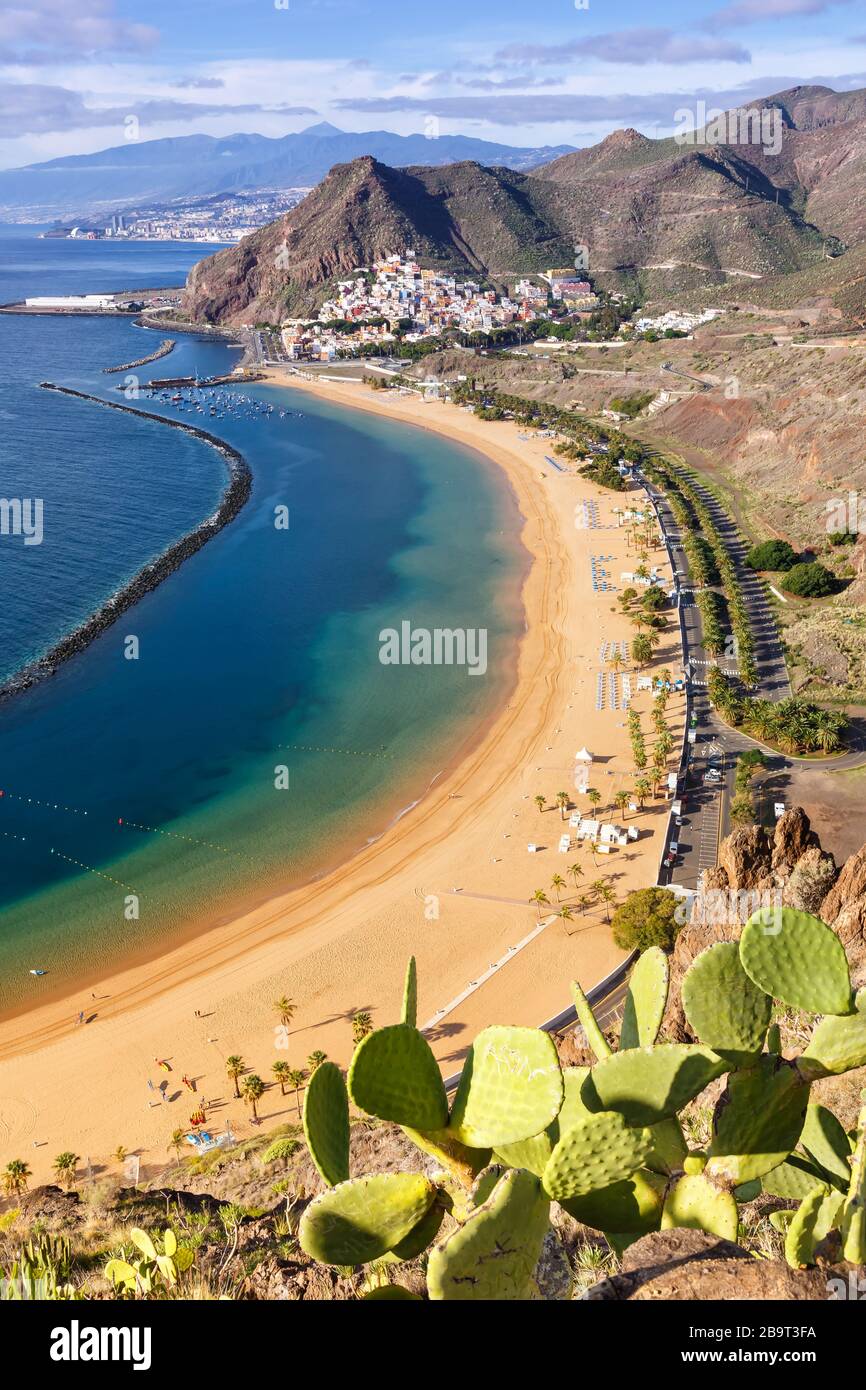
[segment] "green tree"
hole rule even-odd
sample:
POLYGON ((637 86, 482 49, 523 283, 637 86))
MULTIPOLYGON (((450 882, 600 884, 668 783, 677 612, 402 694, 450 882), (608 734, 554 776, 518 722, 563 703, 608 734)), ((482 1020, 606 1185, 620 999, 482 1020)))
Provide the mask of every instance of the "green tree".
POLYGON ((824 566, 817 562, 794 565, 786 574, 781 584, 785 591, 797 596, 813 598, 826 596, 834 593, 838 585, 835 576, 824 566))
POLYGON ((9 1162, 3 1171, 2 1178, 4 1192, 10 1196, 15 1196, 26 1190, 31 1173, 30 1167, 23 1161, 17 1159, 9 1162))
POLYGON ((251 1107, 253 1120, 258 1120, 257 1103, 265 1093, 265 1084, 257 1074, 251 1074, 244 1077, 241 1089, 244 1103, 251 1107))
POLYGON ((797 554, 787 541, 774 539, 763 542, 752 547, 747 554, 746 563, 753 569, 757 571, 788 571, 797 563, 797 554))
POLYGON ((291 1066, 285 1061, 278 1061, 272 1064, 271 1071, 275 1079, 280 1085, 281 1095, 286 1096, 286 1086, 290 1084, 291 1072, 291 1066))
POLYGON ((246 1065, 242 1057, 233 1054, 228 1057, 225 1064, 227 1075, 234 1083, 234 1093, 236 1098, 240 1098, 240 1092, 238 1080, 246 1070, 246 1065))
POLYGON ((373 1025, 370 1013, 365 1011, 361 1011, 353 1014, 352 1023, 353 1041, 356 1046, 367 1036, 373 1031, 373 1025))
POLYGON ((327 1060, 327 1055, 324 1051, 317 1049, 310 1054, 307 1060, 308 1068, 311 1075, 321 1064, 327 1060))
POLYGON ((632 892, 614 913, 611 924, 613 940, 621 950, 645 950, 652 946, 659 946, 668 950, 672 948, 680 927, 677 915, 679 901, 675 894, 662 887, 651 887, 632 892))
POLYGON ((69 1188, 74 1180, 77 1168, 80 1160, 78 1155, 70 1151, 64 1151, 55 1158, 53 1165, 53 1172, 61 1184, 69 1188))
POLYGON ((560 902, 560 891, 562 888, 567 886, 564 878, 559 873, 555 873, 551 881, 551 885, 555 891, 557 902, 560 902))
POLYGON ((561 813, 561 819, 565 820, 565 814, 570 804, 570 798, 568 793, 564 791, 559 791, 556 796, 556 802, 560 809, 561 813))
POLYGON ((290 1026, 297 1010, 297 1005, 289 998, 284 996, 275 1001, 273 1007, 279 1016, 281 1024, 285 1027, 290 1026))

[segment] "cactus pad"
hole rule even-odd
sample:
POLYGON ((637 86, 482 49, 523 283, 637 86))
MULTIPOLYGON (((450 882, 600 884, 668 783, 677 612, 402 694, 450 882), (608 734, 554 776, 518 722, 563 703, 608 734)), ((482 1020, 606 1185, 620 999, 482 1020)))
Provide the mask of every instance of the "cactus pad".
POLYGON ((543 1184, 548 1194, 557 1200, 581 1196, 629 1178, 642 1164, 652 1148, 652 1137, 648 1129, 628 1127, 621 1114, 611 1111, 592 1114, 565 1132, 554 1149, 544 1171, 543 1184))
POLYGON ((580 1094, 583 1083, 590 1069, 582 1066, 562 1069, 564 1093, 562 1106, 557 1116, 543 1133, 518 1143, 497 1146, 496 1155, 508 1166, 526 1169, 540 1177, 560 1136, 569 1128, 590 1113, 583 1104, 580 1094))
POLYGON ((671 1118, 651 1126, 652 1149, 646 1160, 645 1166, 657 1173, 668 1174, 682 1168, 688 1153, 688 1148, 679 1123, 677 1119, 671 1118))
POLYGON ((449 1130, 461 1143, 478 1148, 511 1144, 540 1134, 557 1116, 563 1100, 563 1079, 554 1042, 546 1033, 532 1028, 494 1026, 484 1030, 478 1035, 468 1053, 454 1101, 449 1130))
POLYGON ((802 1160, 796 1155, 792 1155, 789 1160, 779 1165, 766 1174, 760 1181, 764 1191, 772 1195, 788 1200, 802 1201, 815 1187, 824 1185, 825 1180, 821 1173, 809 1162, 802 1160))
POLYGON ((354 1103, 369 1114, 420 1130, 439 1129, 447 1124, 447 1099, 439 1067, 425 1038, 410 1024, 397 1024, 377 1030, 362 1040, 353 1057, 348 1076, 349 1092, 354 1103))
POLYGON ((325 1182, 332 1186, 349 1179, 349 1123, 348 1098, 342 1072, 333 1062, 323 1062, 312 1072, 305 1094, 303 1112, 303 1129, 313 1162, 325 1182))
POLYGON ((716 1078, 728 1069, 726 1062, 707 1046, 682 1044, 664 1044, 657 1046, 631 1049, 610 1056, 597 1063, 584 1084, 581 1094, 585 1104, 591 1111, 618 1110, 630 1125, 652 1125, 674 1115, 716 1078))
POLYGON ((577 981, 572 979, 571 986, 571 994, 580 1024, 586 1036, 587 1043, 598 1058, 609 1057, 613 1050, 592 1010, 592 1006, 577 981))
POLYGON ((819 1104, 812 1104, 808 1106, 799 1145, 814 1163, 826 1174, 828 1179, 847 1191, 851 1175, 851 1143, 843 1126, 827 1108, 819 1104))
POLYGON ((656 1040, 662 1021, 667 1001, 669 984, 669 971, 668 958, 659 947, 650 947, 638 959, 632 971, 624 1007, 620 1038, 620 1050, 652 1045, 656 1040))
POLYGON ((813 1189, 802 1201, 787 1228, 785 1243, 785 1257, 788 1264, 795 1269, 803 1269, 814 1262, 815 1247, 817 1243, 816 1228, 827 1188, 820 1186, 813 1189))
POLYGON ((866 1065, 866 988, 858 992, 855 1001, 855 1012, 843 1017, 829 1015, 824 1017, 818 1025, 807 1048, 798 1062, 801 1071, 811 1079, 829 1075, 836 1075, 866 1065))
POLYGON ((847 1014, 851 1007, 851 987, 847 960, 840 940, 830 928, 810 914, 787 908, 778 909, 764 908, 753 914, 744 928, 739 943, 740 959, 746 973, 762 990, 790 1006, 818 1014, 847 1014))
POLYGON ((641 1168, 629 1178, 583 1196, 562 1200, 561 1205, 575 1220, 604 1232, 606 1236, 617 1234, 629 1235, 633 1238, 659 1228, 666 1186, 666 1177, 641 1168))
POLYGON ((672 1187, 665 1202, 661 1222, 661 1229, 685 1227, 704 1231, 730 1241, 736 1241, 738 1229, 738 1212, 736 1200, 730 1192, 720 1190, 701 1174, 685 1174, 672 1187))
POLYGON ((796 1146, 802 1131, 810 1088, 803 1083, 795 1067, 764 1053, 754 1067, 732 1074, 716 1108, 713 1123, 713 1135, 708 1151, 707 1178, 736 1185, 762 1176, 784 1161, 796 1146))
POLYGON ((401 1021, 415 1028, 417 1023, 417 972, 415 956, 409 958, 405 979, 401 1021))
POLYGON ((379 1258, 403 1241, 426 1215, 436 1196, 435 1186, 420 1174, 384 1173, 349 1180, 317 1196, 304 1211, 298 1230, 299 1242, 307 1254, 323 1263, 353 1266, 379 1258))
POLYGON ((724 1054, 756 1054, 761 1051, 771 1016, 772 1000, 742 969, 737 943, 719 942, 698 955, 683 978, 681 993, 683 1007, 690 1026, 703 1043, 724 1054))
POLYGON ((501 1301, 526 1300, 532 1296, 533 1276, 549 1226, 549 1204, 536 1177, 525 1171, 511 1169, 500 1180, 487 1200, 468 1217, 465 1223, 434 1248, 428 1258, 427 1283, 431 1300, 472 1300, 501 1301))

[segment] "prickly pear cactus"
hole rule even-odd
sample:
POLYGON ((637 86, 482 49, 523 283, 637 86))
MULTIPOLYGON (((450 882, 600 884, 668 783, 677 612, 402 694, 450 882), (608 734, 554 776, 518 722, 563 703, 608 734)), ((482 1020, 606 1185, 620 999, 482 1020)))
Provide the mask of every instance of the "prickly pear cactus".
POLYGON ((854 1012, 845 1016, 826 1015, 818 1025, 806 1050, 798 1060, 799 1069, 808 1079, 816 1079, 828 1075, 837 1075, 866 1065, 866 988, 858 992, 854 1004, 854 1012))
POLYGON ((427 1283, 430 1300, 445 1301, 472 1300, 503 1301, 526 1300, 532 1296, 532 1279, 549 1226, 549 1204, 538 1179, 528 1172, 512 1169, 499 1179, 490 1195, 462 1225, 432 1250, 428 1259, 427 1283))
POLYGON ((850 1185, 841 1216, 841 1229, 843 1241, 843 1258, 854 1264, 866 1264, 866 1105, 860 1111, 858 1136, 854 1152, 850 1185))
POLYGON ((702 1230, 731 1241, 736 1241, 738 1230, 738 1210, 736 1200, 730 1192, 717 1187, 702 1173, 685 1173, 671 1187, 665 1201, 661 1222, 661 1229, 683 1227, 702 1230))
POLYGON ((804 1269, 813 1263, 815 1250, 817 1243, 816 1229, 818 1220, 827 1191, 825 1187, 819 1186, 812 1189, 803 1200, 787 1227, 785 1243, 785 1256, 788 1264, 795 1269, 804 1269))
POLYGON ((611 1235, 630 1235, 635 1237, 659 1229, 667 1183, 666 1177, 646 1169, 640 1169, 629 1178, 583 1196, 561 1199, 560 1204, 576 1221, 602 1231, 608 1239, 611 1235))
POLYGON ((355 1266, 382 1257, 402 1242, 427 1214, 437 1195, 437 1189, 431 1181, 418 1174, 384 1173, 347 1180, 317 1196, 304 1211, 298 1230, 298 1239, 305 1252, 322 1263, 355 1266))
POLYGON ((342 1073, 333 1062, 324 1062, 317 1067, 310 1078, 305 1095, 303 1113, 303 1127, 310 1154, 317 1169, 326 1183, 332 1186, 349 1179, 349 1153, 350 1133, 347 1092, 342 1073))
POLYGON ((652 1125, 674 1115, 701 1092, 712 1081, 728 1069, 728 1064, 710 1048, 695 1044, 663 1044, 650 1047, 636 1048, 614 1054, 597 1063, 582 1089, 582 1099, 590 1110, 618 1110, 631 1126, 652 1125))
POLYGON ((799 1146, 831 1183, 834 1179, 841 1187, 847 1189, 851 1174, 851 1158, 852 1144, 844 1128, 832 1113, 821 1104, 810 1104, 807 1109, 799 1146))
POLYGON ((417 972, 415 956, 409 958, 405 979, 401 1021, 413 1027, 417 1027, 417 972))
POLYGON ((620 1037, 620 1051, 655 1044, 661 1026, 667 1002, 669 986, 669 969, 668 958, 660 948, 652 947, 642 953, 632 970, 625 1002, 620 1037))
POLYGON ((764 908, 753 914, 744 928, 739 943, 740 959, 746 974, 767 994, 793 1007, 817 1014, 847 1014, 851 1008, 851 989, 848 965, 843 946, 833 931, 818 919, 807 913, 788 908, 764 908))
POLYGON ((681 994, 683 1008, 692 1030, 702 1042, 726 1057, 745 1061, 762 1050, 772 1010, 772 1000, 746 973, 742 967, 737 943, 720 941, 698 955, 683 978, 681 994))
POLYGON ((799 1142, 809 1097, 809 1089, 794 1066, 764 1053, 755 1066, 730 1075, 714 1116, 712 1137, 708 1152, 707 1176, 716 1182, 734 1185, 760 1177, 784 1161, 799 1142))
POLYGON ((552 1153, 562 1134, 573 1125, 590 1114, 581 1100, 581 1089, 590 1069, 586 1067, 563 1069, 563 1102, 558 1114, 549 1126, 540 1134, 519 1143, 497 1146, 496 1156, 510 1167, 526 1169, 541 1177, 552 1153))
POLYGON ((566 1131, 554 1148, 543 1174, 543 1185, 549 1196, 558 1200, 581 1196, 628 1178, 643 1165, 652 1148, 652 1135, 647 1128, 630 1128, 618 1112, 600 1112, 588 1116, 566 1131))
POLYGON ((447 1099, 439 1067, 425 1038, 410 1024, 402 1023, 380 1029, 366 1036, 358 1046, 349 1069, 348 1084, 352 1100, 359 1108, 379 1118, 420 1130, 442 1129, 448 1122, 447 1099))
POLYGON ((612 1049, 596 1019, 590 1004, 580 984, 576 981, 572 981, 571 990, 578 1018, 583 1028, 589 1046, 599 1060, 612 1054, 612 1049))
POLYGON ((530 1138, 544 1130, 558 1115, 563 1099, 563 1080, 555 1045, 549 1036, 537 1029, 493 1026, 482 1031, 469 1050, 453 1105, 449 1129, 460 1142, 474 1148, 497 1147, 530 1138))

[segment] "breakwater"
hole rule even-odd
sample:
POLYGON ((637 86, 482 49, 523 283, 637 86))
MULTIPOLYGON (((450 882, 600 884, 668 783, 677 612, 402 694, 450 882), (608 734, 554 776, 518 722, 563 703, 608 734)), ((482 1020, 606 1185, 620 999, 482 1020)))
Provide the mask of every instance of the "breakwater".
POLYGON ((91 615, 44 654, 21 669, 0 687, 0 701, 19 694, 54 674, 61 665, 83 651, 141 599, 156 588, 236 517, 249 498, 252 486, 252 471, 242 454, 216 435, 187 423, 173 420, 50 382, 39 382, 41 388, 109 409, 131 414, 149 422, 180 430, 206 443, 220 454, 227 463, 228 482, 216 510, 196 527, 171 545, 162 555, 142 568, 91 615))
POLYGON ((148 355, 120 365, 103 369, 104 374, 114 374, 130 370, 157 360, 169 354, 176 345, 176 340, 169 338, 163 340, 157 349, 148 355))

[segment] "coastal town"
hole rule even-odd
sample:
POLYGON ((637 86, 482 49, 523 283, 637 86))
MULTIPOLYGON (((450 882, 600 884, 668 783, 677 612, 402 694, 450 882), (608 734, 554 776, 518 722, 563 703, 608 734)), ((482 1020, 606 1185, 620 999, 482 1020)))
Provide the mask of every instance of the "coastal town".
POLYGON ((601 304, 589 281, 573 268, 555 268, 518 279, 507 295, 473 281, 421 266, 412 249, 355 270, 350 278, 341 281, 315 317, 288 319, 281 327, 281 345, 289 361, 332 361, 342 355, 353 355, 400 342, 410 344, 438 338, 451 329, 466 335, 491 333, 505 329, 520 330, 541 319, 570 317, 578 322, 588 320, 601 304))

